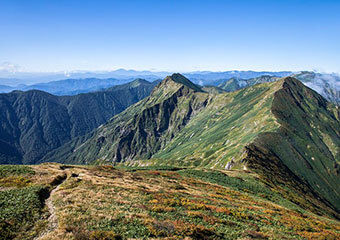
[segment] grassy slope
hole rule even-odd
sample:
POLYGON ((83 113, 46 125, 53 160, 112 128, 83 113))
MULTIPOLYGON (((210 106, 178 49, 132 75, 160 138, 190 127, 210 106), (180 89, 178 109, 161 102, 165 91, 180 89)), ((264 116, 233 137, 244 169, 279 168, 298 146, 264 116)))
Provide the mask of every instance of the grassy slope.
MULTIPOLYGON (((340 225, 338 221, 315 215, 284 199, 277 193, 260 182, 256 174, 242 171, 226 171, 164 168, 160 171, 155 167, 140 169, 136 168, 116 169, 109 166, 70 166, 62 168, 58 165, 45 165, 34 166, 34 170, 42 183, 50 182, 52 175, 66 173, 69 177, 60 186, 53 198, 53 202, 59 222, 58 228, 47 235, 42 239, 120 239, 135 238, 140 239, 161 238, 214 239, 311 239, 338 239, 340 235, 340 225)), ((31 231, 32 236, 41 230, 42 225, 31 231)), ((30 181, 35 181, 33 176, 30 181)))
POLYGON ((322 198, 322 207, 336 215, 340 208, 338 200, 340 196, 338 188, 340 183, 339 172, 339 156, 340 137, 339 131, 340 127, 339 121, 335 114, 337 110, 333 105, 326 102, 320 95, 302 85, 299 81, 289 78, 277 82, 261 84, 232 93, 219 94, 178 133, 175 138, 151 158, 150 162, 140 161, 134 162, 129 165, 146 165, 150 164, 180 166, 195 166, 217 168, 222 168, 232 159, 237 162, 248 157, 245 146, 255 143, 268 151, 266 157, 250 167, 262 174, 263 178, 273 178, 279 176, 278 171, 285 172, 281 169, 261 170, 268 167, 267 161, 273 156, 278 157, 279 164, 283 164, 292 175, 284 180, 280 179, 281 183, 287 182, 290 178, 299 178, 300 189, 312 191, 314 195, 309 197, 311 202, 315 198, 322 198))
POLYGON ((167 164, 183 166, 199 166, 219 168, 223 168, 231 159, 240 160, 244 157, 244 146, 254 140, 259 132, 271 131, 279 127, 274 118, 270 113, 270 109, 274 92, 277 91, 282 83, 278 82, 259 85, 231 93, 227 93, 216 95, 205 109, 198 113, 167 146, 153 156, 154 160, 161 164, 167 164))
MULTIPOLYGON (((339 200, 340 196, 339 188, 340 180, 338 173, 339 169, 338 164, 340 160, 339 150, 340 142, 340 125, 339 121, 334 114, 336 107, 329 103, 314 91, 303 86, 299 81, 293 79, 289 79, 285 81, 283 88, 275 94, 275 99, 272 106, 272 111, 281 126, 279 130, 274 133, 267 133, 260 136, 254 143, 255 147, 268 151, 267 155, 271 155, 275 156, 290 170, 292 175, 298 176, 302 181, 307 182, 311 189, 331 203, 339 212, 340 206, 339 200)), ((250 165, 255 162, 252 167, 267 173, 263 175, 274 175, 278 176, 280 169, 274 172, 263 170, 270 164, 266 164, 265 158, 262 162, 250 161, 250 165)), ((280 173, 284 174, 282 168, 280 173)))
POLYGON ((205 104, 209 95, 203 92, 195 92, 196 89, 201 91, 195 84, 195 90, 191 88, 190 84, 187 86, 182 84, 183 81, 176 76, 176 82, 168 76, 161 84, 155 88, 149 97, 139 102, 120 114, 114 117, 106 124, 97 129, 91 138, 81 144, 75 144, 69 153, 62 159, 56 159, 55 156, 61 156, 63 149, 56 153, 52 153, 55 155, 47 160, 56 160, 77 163, 100 162, 113 161, 117 162, 130 160, 139 157, 148 158, 164 146, 189 120, 192 115, 205 104), (181 84, 177 82, 181 80, 181 84))
POLYGON ((18 91, 6 94, 0 94, 0 164, 35 164, 49 152, 63 145, 76 137, 86 134, 106 122, 113 116, 121 112, 131 105, 149 95, 156 83, 151 83, 141 80, 137 80, 123 85, 115 86, 106 90, 72 96, 55 96, 41 91, 33 90, 25 92, 18 91))
POLYGON ((270 113, 270 108, 274 93, 280 87, 280 83, 270 83, 259 85, 236 92, 219 94, 213 93, 197 92, 167 77, 152 93, 148 98, 132 106, 122 113, 114 117, 106 124, 98 129, 91 138, 83 144, 71 144, 70 154, 62 155, 63 149, 45 159, 76 163, 101 162, 124 161, 148 158, 152 156, 152 162, 167 164, 194 166, 205 166, 221 168, 233 157, 237 160, 241 160, 244 145, 254 139, 260 131, 269 131, 278 127, 270 113))
POLYGON ((44 166, 35 167, 16 165, 0 165, 0 239, 13 239, 22 240, 31 239, 38 236, 41 231, 46 227, 48 214, 44 206, 44 201, 48 196, 49 192, 53 187, 56 177, 62 173, 57 167, 44 165, 44 166))
POLYGON ((218 87, 228 92, 231 92, 236 91, 242 88, 238 83, 238 79, 234 78, 232 78, 218 85, 218 87))

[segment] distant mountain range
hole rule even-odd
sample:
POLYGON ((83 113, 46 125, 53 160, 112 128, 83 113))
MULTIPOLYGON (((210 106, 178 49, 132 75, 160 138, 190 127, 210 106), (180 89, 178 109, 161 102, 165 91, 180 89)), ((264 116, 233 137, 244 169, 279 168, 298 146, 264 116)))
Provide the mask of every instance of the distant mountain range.
POLYGON ((212 72, 206 71, 208 72, 202 72, 186 73, 182 74, 193 82, 200 85, 211 85, 216 86, 224 82, 229 79, 233 78, 238 79, 248 79, 255 78, 266 75, 270 76, 279 77, 284 77, 292 74, 294 73, 289 71, 275 72, 268 72, 264 71, 260 72, 252 71, 236 71, 216 72, 212 72))
POLYGON ((139 79, 123 85, 119 85, 102 91, 71 96, 56 96, 42 91, 32 90, 24 92, 20 91, 15 91, 5 94, 0 94, 0 164, 8 163, 23 164, 35 163, 48 152, 66 143, 72 139, 90 132, 95 128, 104 123, 113 116, 121 112, 129 106, 148 96, 157 82, 151 83, 142 79, 139 79))
MULTIPOLYGON (((48 92, 55 95, 74 95, 79 93, 83 93, 100 90, 112 86, 129 82, 137 78, 142 78, 151 81, 161 79, 168 75, 172 74, 169 72, 161 72, 141 71, 118 69, 119 70, 108 72, 80 72, 58 73, 25 73, 21 72, 13 73, 8 73, 0 72, 0 93, 7 93, 14 90, 18 90, 25 91, 34 89, 48 92)), ((268 74, 272 76, 285 76, 293 73, 291 72, 266 72, 244 71, 228 71, 224 72, 196 72, 184 74, 195 83, 203 83, 200 85, 215 85, 231 77, 244 78, 250 78, 268 74)))
MULTIPOLYGON (((164 72, 142 71, 119 69, 114 71, 81 71, 59 72, 45 72, 47 73, 39 72, 16 72, 0 71, 0 85, 7 85, 13 87, 23 84, 27 85, 31 85, 39 83, 45 83, 53 81, 57 81, 67 79, 84 79, 89 78, 106 79, 111 78, 129 80, 138 78, 142 78, 151 81, 173 74, 170 72, 164 72)), ((293 73, 288 71, 284 72, 267 72, 245 71, 226 71, 222 72, 200 71, 195 72, 182 73, 194 82, 203 80, 207 84, 211 84, 217 80, 216 85, 220 79, 227 79, 232 77, 243 78, 252 78, 264 75, 270 75, 284 77, 293 73)))
MULTIPOLYGON (((60 73, 31 73, 1 74, 0 72, 0 93, 6 93, 15 90, 25 91, 34 89, 48 92, 55 95, 72 95, 101 90, 119 84, 123 84, 138 78, 142 78, 151 81, 158 80, 172 74, 168 72, 162 72, 140 71, 119 69, 119 70, 108 72, 82 72, 60 73), (33 81, 36 82, 39 80, 43 82, 27 85, 21 83, 33 81), (9 78, 1 78, 5 76, 10 77, 16 77, 19 79, 9 78)), ((233 91, 260 83, 275 81, 281 77, 292 76, 298 79, 322 95, 328 100, 340 105, 340 76, 335 74, 325 74, 305 71, 296 73, 288 71, 278 72, 235 71, 215 72, 205 71, 193 72, 182 74, 193 82, 202 86, 213 86, 218 87, 227 91, 233 91)))
POLYGON ((5 93, 15 90, 27 91, 30 90, 38 90, 47 92, 51 94, 58 95, 73 95, 101 90, 111 87, 115 85, 123 84, 132 80, 124 79, 115 79, 111 78, 107 79, 89 78, 83 79, 68 79, 56 81, 52 81, 47 83, 42 83, 30 85, 20 85, 16 87, 12 87, 8 86, 0 85, 0 92, 5 93))
POLYGON ((68 79, 86 79, 90 78, 103 79, 118 79, 128 81, 138 78, 142 78, 151 81, 164 77, 170 74, 169 72, 162 72, 140 71, 120 69, 113 71, 80 71, 58 72, 14 72, 0 71, 0 85, 5 85, 13 87, 17 87, 19 85, 29 85, 38 84, 68 79))

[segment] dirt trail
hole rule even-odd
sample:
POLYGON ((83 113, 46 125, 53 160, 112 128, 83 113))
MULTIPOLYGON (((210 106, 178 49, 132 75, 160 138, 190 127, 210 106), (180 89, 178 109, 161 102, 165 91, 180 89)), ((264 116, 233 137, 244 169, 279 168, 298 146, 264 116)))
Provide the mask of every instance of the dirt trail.
POLYGON ((59 184, 59 185, 50 192, 50 196, 46 199, 45 203, 47 207, 50 214, 49 218, 48 219, 48 225, 46 229, 39 235, 41 236, 36 237, 35 240, 39 240, 43 239, 46 235, 58 228, 58 219, 56 213, 55 207, 54 207, 52 198, 53 198, 55 192, 58 191, 61 185, 66 179, 63 179, 59 184))

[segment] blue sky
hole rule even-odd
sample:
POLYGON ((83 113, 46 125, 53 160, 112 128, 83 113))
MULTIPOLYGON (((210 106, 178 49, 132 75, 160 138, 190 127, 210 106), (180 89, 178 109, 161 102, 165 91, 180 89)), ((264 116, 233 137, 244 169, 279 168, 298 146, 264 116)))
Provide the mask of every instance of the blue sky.
POLYGON ((112 70, 120 68, 143 70, 189 71, 204 70, 223 71, 228 70, 315 70, 329 72, 340 72, 340 0, 306 1, 301 0, 243 1, 184 1, 112 1, 98 0, 94 1, 54 0, 0 0, 0 66, 5 67, 17 66, 24 71, 112 70))

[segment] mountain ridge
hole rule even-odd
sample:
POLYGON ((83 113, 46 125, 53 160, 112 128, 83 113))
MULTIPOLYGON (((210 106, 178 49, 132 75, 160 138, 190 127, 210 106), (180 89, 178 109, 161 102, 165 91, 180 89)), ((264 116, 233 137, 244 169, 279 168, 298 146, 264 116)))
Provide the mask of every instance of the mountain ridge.
POLYGON ((270 133, 263 133, 253 142, 247 146, 247 156, 242 160, 257 172, 261 172, 262 176, 270 181, 279 182, 283 185, 288 185, 306 196, 311 203, 318 197, 324 208, 331 208, 333 213, 338 219, 340 206, 338 201, 340 194, 338 190, 339 178, 339 169, 338 162, 340 158, 339 153, 340 135, 337 129, 340 129, 340 124, 333 111, 328 111, 330 105, 324 98, 314 91, 306 87, 299 81, 291 77, 287 77, 284 82, 281 89, 275 93, 275 95, 272 107, 272 112, 278 120, 280 127, 277 132, 270 133), (273 159, 272 156, 281 162, 275 166, 277 171, 272 171, 267 168, 268 159, 273 159), (327 122, 322 120, 317 116, 327 117, 327 122), (258 159, 252 156, 256 151, 259 157, 258 159), (283 168, 276 168, 281 165, 283 168), (300 181, 300 185, 295 184, 300 181))
MULTIPOLYGON (((170 138, 185 124, 194 112, 204 104, 196 98, 195 93, 200 94, 202 90, 193 84, 184 85, 178 82, 184 79, 178 79, 179 75, 175 75, 166 78, 153 89, 149 97, 134 105, 136 109, 132 111, 131 107, 118 116, 111 119, 106 125, 102 127, 104 133, 99 133, 95 135, 102 143, 106 139, 111 139, 108 135, 113 135, 112 143, 106 146, 111 150, 105 149, 101 149, 101 144, 93 144, 94 152, 101 151, 103 155, 106 150, 111 156, 114 152, 114 161, 120 161, 123 157, 131 159, 135 156, 146 155, 153 153, 160 148, 162 144, 165 144, 160 138, 159 132, 164 132, 169 126, 173 124, 173 130, 165 134, 170 138), (125 119, 130 126, 138 126, 135 128, 120 128, 122 119, 125 119), (181 108, 181 112, 174 107, 179 105, 193 103, 193 108, 191 105, 187 108, 181 108), (133 144, 137 147, 133 151, 129 151, 127 144, 133 144), (114 126, 109 133, 105 133, 108 124, 114 126), (138 141, 129 137, 136 134, 140 137, 138 141), (167 118, 176 111, 175 116, 172 120, 167 118), (148 129, 148 134, 151 134, 151 139, 147 137, 146 133, 144 129, 148 129), (121 141, 115 142, 117 136, 123 137, 121 141), (142 109, 143 105, 148 106, 142 109), (123 153, 126 149, 128 153, 123 153)), ((88 156, 81 156, 82 159, 90 159, 96 156, 91 154, 88 156)), ((98 142, 98 140, 93 141, 98 142)))
POLYGON ((71 96, 56 96, 46 92, 37 90, 31 90, 26 92, 16 91, 6 94, 0 94, 0 104, 2 111, 0 115, 0 120, 2 124, 0 128, 0 159, 1 163, 35 163, 48 152, 66 143, 77 136, 81 136, 88 133, 105 122, 114 115, 124 110, 125 108, 149 95, 155 83, 143 82, 139 80, 137 86, 135 82, 115 87, 102 91, 71 96))

